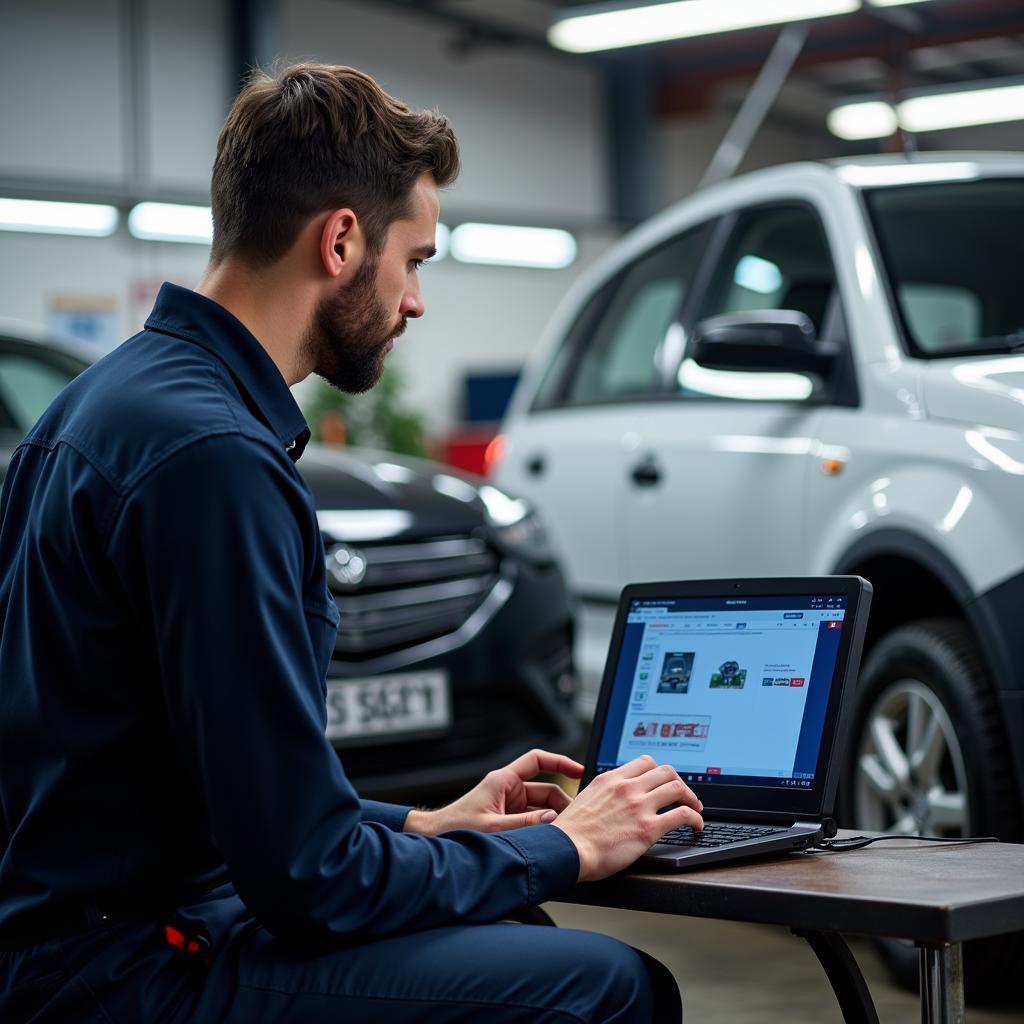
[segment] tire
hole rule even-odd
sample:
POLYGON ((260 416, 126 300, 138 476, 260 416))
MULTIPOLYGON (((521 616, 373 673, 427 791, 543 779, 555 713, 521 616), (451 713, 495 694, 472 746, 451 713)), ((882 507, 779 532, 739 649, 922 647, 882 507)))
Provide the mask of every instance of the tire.
MULTIPOLYGON (((904 625, 883 637, 868 654, 858 686, 840 791, 840 822, 852 828, 906 834, 959 835, 996 835, 1005 840, 1020 840, 1022 816, 1002 720, 994 693, 971 634, 963 622, 953 619, 934 619, 904 625)), ((1005 998, 1018 985, 1016 973, 1024 950, 1024 932, 965 944, 965 987, 972 1002, 1005 998)), ((918 987, 918 951, 912 943, 881 938, 875 942, 881 958, 897 983, 910 990, 918 987)))

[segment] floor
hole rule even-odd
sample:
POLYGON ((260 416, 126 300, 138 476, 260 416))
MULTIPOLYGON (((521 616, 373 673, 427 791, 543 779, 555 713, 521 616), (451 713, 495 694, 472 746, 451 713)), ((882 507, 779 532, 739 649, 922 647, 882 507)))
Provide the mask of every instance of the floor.
MULTIPOLYGON (((842 1024, 842 1019, 820 965, 805 942, 776 927, 742 924, 550 903, 544 907, 560 926, 600 931, 651 953, 672 969, 682 991, 685 1018, 692 1024, 790 1024, 795 1021, 842 1024)), ((921 1019, 917 996, 893 987, 868 942, 851 939, 851 945, 869 985, 882 1024, 903 1024, 921 1019)), ((1009 1009, 967 1009, 968 1024, 1021 1024, 1024 1020, 1024 1004, 1009 1009)))

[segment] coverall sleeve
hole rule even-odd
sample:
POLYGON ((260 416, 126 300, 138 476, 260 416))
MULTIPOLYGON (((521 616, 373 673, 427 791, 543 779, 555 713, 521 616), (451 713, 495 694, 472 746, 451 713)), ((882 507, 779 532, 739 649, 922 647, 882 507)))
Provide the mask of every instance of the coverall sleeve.
POLYGON ((309 490, 287 459, 260 440, 231 434, 203 439, 183 448, 134 486, 112 528, 108 548, 146 628, 152 630, 172 732, 204 800, 211 828, 240 895, 256 918, 275 934, 316 938, 373 937, 453 923, 487 921, 567 891, 578 876, 578 852, 561 830, 547 824, 491 835, 465 830, 434 838, 396 831, 397 814, 359 800, 325 734, 326 716, 321 644, 333 644, 334 627, 322 578, 322 546, 309 490))
POLYGON ((398 805, 389 803, 362 799, 361 804, 363 821, 376 822, 384 825, 394 831, 399 832, 403 830, 406 819, 412 807, 408 805, 398 805))

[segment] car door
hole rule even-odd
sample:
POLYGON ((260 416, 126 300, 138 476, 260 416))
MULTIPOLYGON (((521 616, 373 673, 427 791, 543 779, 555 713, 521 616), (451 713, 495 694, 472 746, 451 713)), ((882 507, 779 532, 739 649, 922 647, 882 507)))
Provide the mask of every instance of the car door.
POLYGON ((809 316, 819 337, 838 336, 841 318, 835 274, 821 221, 809 203, 792 201, 745 209, 734 216, 701 295, 694 295, 674 329, 682 356, 666 385, 674 400, 649 405, 633 424, 634 446, 626 472, 622 527, 625 543, 625 572, 630 580, 683 579, 797 574, 808 571, 803 541, 804 492, 810 465, 821 463, 821 446, 816 437, 821 414, 820 393, 808 376, 789 372, 713 370, 700 366, 687 351, 697 323, 710 316, 756 310, 797 310, 809 316))
POLYGON ((677 319, 705 248, 709 230, 706 226, 686 232, 654 248, 597 289, 584 305, 555 356, 528 414, 517 419, 500 472, 499 483, 534 503, 542 513, 577 601, 579 634, 584 640, 577 648, 577 665, 585 679, 585 695, 592 697, 603 666, 617 595, 627 577, 622 527, 629 475, 635 461, 635 423, 650 414, 651 402, 659 398, 663 382, 666 332, 677 319))

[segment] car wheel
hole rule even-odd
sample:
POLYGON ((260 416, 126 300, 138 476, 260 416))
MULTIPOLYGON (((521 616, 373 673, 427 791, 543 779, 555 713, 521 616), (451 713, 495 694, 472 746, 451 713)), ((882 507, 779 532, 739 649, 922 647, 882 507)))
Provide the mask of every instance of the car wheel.
MULTIPOLYGON (((956 620, 929 620, 902 626, 880 640, 867 657, 858 687, 841 788, 840 821, 855 828, 889 833, 944 836, 997 835, 1007 840, 1020 838, 1021 810, 1013 784, 1013 773, 998 705, 973 639, 965 624, 956 620)), ((1001 998, 1015 978, 1014 965, 1024 953, 1024 935, 1018 934, 966 944, 965 981, 970 998, 1001 998)), ((897 982, 910 990, 918 987, 918 951, 912 943, 883 938, 876 943, 882 959, 897 982)))

